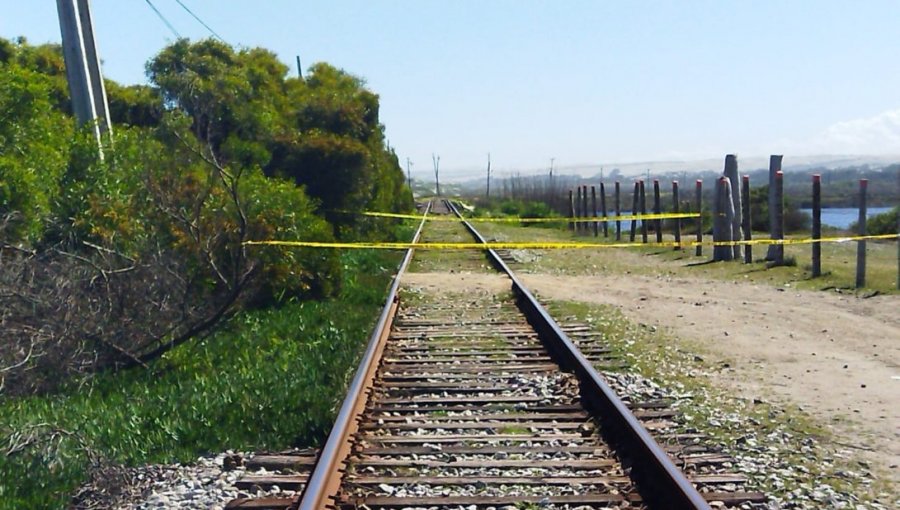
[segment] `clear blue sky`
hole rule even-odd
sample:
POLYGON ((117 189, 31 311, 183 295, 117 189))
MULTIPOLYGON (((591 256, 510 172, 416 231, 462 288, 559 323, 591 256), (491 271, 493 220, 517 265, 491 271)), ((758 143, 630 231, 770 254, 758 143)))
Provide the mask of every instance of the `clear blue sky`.
MULTIPOLYGON (((432 151, 440 154, 442 173, 462 174, 483 168, 489 150, 498 171, 544 169, 554 156, 559 167, 657 160, 719 158, 732 151, 745 156, 823 154, 900 154, 900 1, 766 1, 740 2, 706 1, 635 2, 494 0, 413 1, 181 0, 232 45, 269 47, 291 66, 298 54, 305 65, 324 60, 366 79, 382 101, 381 117, 401 159, 412 158, 415 174, 430 171, 432 151)), ((175 37, 143 0, 93 0, 95 26, 106 76, 124 83, 144 82, 144 63, 175 37)), ((54 0, 3 1, 0 37, 26 36, 31 42, 60 41, 54 0)), ((210 35, 173 0, 151 0, 182 35, 194 39, 210 35)))

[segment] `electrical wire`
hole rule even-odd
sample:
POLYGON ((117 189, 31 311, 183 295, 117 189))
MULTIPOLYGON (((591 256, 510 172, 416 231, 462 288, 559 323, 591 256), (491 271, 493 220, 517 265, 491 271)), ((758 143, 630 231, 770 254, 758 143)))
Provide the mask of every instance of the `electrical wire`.
POLYGON ((175 0, 182 8, 198 22, 204 27, 216 38, 220 41, 225 42, 223 38, 216 33, 213 29, 198 16, 193 12, 180 0, 175 0))
POLYGON ((169 22, 150 0, 144 0, 156 14, 160 19, 172 32, 176 37, 177 39, 181 39, 181 36, 171 23, 169 22))

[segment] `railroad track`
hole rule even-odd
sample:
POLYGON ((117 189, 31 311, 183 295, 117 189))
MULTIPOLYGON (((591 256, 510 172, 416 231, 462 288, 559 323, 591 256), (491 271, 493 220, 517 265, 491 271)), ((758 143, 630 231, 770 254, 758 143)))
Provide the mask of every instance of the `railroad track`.
MULTIPOLYGON (((703 436, 679 431, 672 419, 678 414, 663 400, 639 400, 613 378, 610 383, 597 371, 621 369, 622 361, 613 357, 587 324, 557 324, 510 270, 500 255, 487 249, 489 264, 511 277, 512 293, 506 296, 474 294, 452 296, 420 295, 400 304, 398 291, 401 278, 413 255, 411 250, 405 257, 381 317, 331 433, 311 473, 296 473, 298 467, 312 464, 285 456, 259 456, 255 464, 273 469, 295 469, 290 473, 251 477, 243 482, 246 487, 273 485, 302 490, 297 497, 234 500, 230 508, 298 508, 304 510, 327 508, 580 508, 710 508, 709 504, 755 508, 766 500, 762 494, 743 491, 744 476, 728 472, 730 457, 702 446, 703 436)), ((434 201, 426 214, 458 214, 452 203, 434 201)), ((458 225, 481 242, 485 241, 466 221, 458 225)))

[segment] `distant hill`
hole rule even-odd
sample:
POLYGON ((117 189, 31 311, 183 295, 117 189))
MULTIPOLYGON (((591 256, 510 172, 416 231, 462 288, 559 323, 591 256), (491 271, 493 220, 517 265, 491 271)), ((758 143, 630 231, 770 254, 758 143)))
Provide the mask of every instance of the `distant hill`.
MULTIPOLYGON (((897 180, 900 169, 900 156, 815 156, 795 157, 785 156, 782 166, 785 176, 785 191, 787 196, 795 196, 805 207, 811 184, 811 174, 822 174, 824 204, 832 207, 856 205, 859 178, 870 179, 868 196, 870 205, 891 206, 900 201, 900 185, 897 180)), ((712 178, 723 173, 724 155, 721 160, 707 160, 631 163, 618 165, 564 166, 554 170, 555 189, 565 189, 581 184, 608 183, 618 180, 626 184, 628 190, 636 178, 666 181, 676 180, 688 184, 700 178, 709 183, 712 178)), ((519 173, 506 172, 503 176, 494 178, 492 189, 501 192, 505 189, 504 180, 515 180, 518 187, 544 187, 549 180, 546 171, 523 171, 519 173)), ((768 158, 754 157, 743 159, 738 157, 741 175, 749 175, 752 188, 768 184, 768 158)), ((481 177, 455 182, 453 188, 462 194, 481 195, 485 189, 485 177, 481 177)), ((449 184, 443 188, 450 190, 449 184)))

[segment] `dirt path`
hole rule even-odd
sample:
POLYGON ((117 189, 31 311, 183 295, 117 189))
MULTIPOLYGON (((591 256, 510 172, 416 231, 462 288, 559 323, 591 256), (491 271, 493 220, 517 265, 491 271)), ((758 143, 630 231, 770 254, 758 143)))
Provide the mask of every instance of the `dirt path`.
MULTIPOLYGON (((896 482, 900 479, 900 301, 900 296, 878 296, 868 299, 825 292, 803 291, 755 284, 666 276, 643 276, 614 274, 583 276, 521 274, 526 285, 545 299, 589 302, 617 306, 632 320, 667 328, 676 336, 698 342, 709 354, 730 365, 717 373, 721 383, 736 389, 746 396, 774 396, 783 402, 796 404, 831 427, 843 444, 860 451, 863 456, 890 470, 888 476, 896 482)), ((403 277, 409 285, 448 289, 474 285, 494 290, 510 288, 508 279, 496 275, 472 274, 420 273, 403 277)))
POLYGON ((584 301, 618 306, 631 319, 668 328, 678 337, 696 340, 711 353, 729 362, 730 367, 719 372, 721 382, 737 389, 747 396, 772 394, 798 405, 830 426, 849 444, 890 469, 890 477, 897 481, 900 458, 900 296, 878 296, 868 299, 830 293, 775 288, 771 286, 669 277, 650 277, 630 275, 610 275, 583 277, 523 275, 525 283, 545 299, 584 301))

